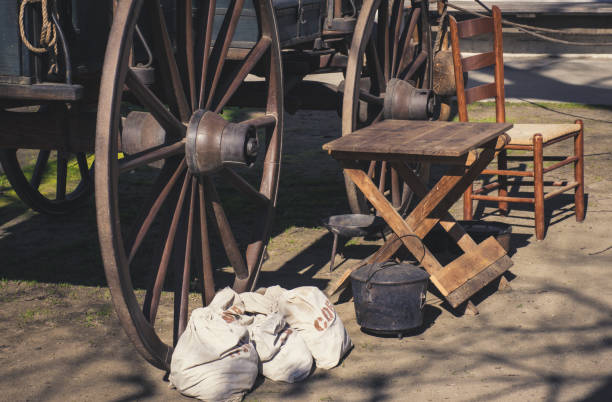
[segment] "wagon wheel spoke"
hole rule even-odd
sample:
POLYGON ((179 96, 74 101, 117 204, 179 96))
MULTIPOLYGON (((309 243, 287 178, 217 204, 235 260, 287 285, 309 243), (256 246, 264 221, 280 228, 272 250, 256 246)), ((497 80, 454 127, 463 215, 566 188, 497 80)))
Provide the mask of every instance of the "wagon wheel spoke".
POLYGON ((67 174, 68 162, 66 154, 61 151, 57 151, 57 171, 56 194, 56 200, 61 201, 66 199, 67 178, 67 174))
POLYGON ((413 40, 413 36, 420 16, 421 10, 420 8, 413 8, 411 11, 410 21, 407 27, 403 30, 401 39, 400 43, 402 43, 402 51, 401 56, 399 59, 399 65, 397 71, 401 72, 405 69, 412 58, 414 50, 413 40))
POLYGON ((423 50, 419 54, 415 59, 411 66, 410 66, 409 70, 402 74, 401 73, 401 77, 403 80, 407 80, 413 77, 417 70, 427 61, 427 57, 428 55, 427 51, 423 50))
POLYGON ((201 281, 202 291, 202 299, 205 305, 208 305, 214 297, 215 293, 215 286, 209 241, 207 215, 206 210, 206 197, 203 182, 198 179, 199 222, 200 226, 199 236, 201 243, 201 251, 202 273, 201 281))
POLYGON ((247 267, 241 253, 229 222, 213 181, 208 176, 204 176, 203 180, 205 185, 206 195, 210 201, 216 225, 228 259, 234 270, 237 277, 241 279, 247 278, 248 274, 247 267))
POLYGON ((370 92, 376 95, 380 94, 386 86, 386 82, 383 70, 383 66, 381 64, 378 50, 375 41, 369 40, 366 46, 366 57, 368 65, 369 70, 369 74, 371 81, 372 85, 370 89, 370 92))
POLYGON ((255 203, 260 206, 266 207, 270 203, 270 199, 256 189, 248 182, 241 176, 231 169, 226 167, 221 170, 221 175, 237 189, 247 196, 255 203))
POLYGON ((161 208, 171 191, 175 186, 178 180, 186 169, 186 165, 184 157, 173 174, 156 197, 154 197, 154 201, 144 218, 139 223, 139 227, 129 251, 128 261, 131 263, 138 250, 156 218, 161 208))
POLYGON ((77 153, 76 152, 76 157, 80 175, 82 180, 87 181, 91 180, 90 179, 89 170, 86 153, 81 152, 77 153))
POLYGON ((188 310, 190 283, 193 233, 193 225, 195 217, 196 202, 197 180, 195 177, 191 177, 191 187, 187 227, 187 236, 185 244, 185 252, 181 283, 180 302, 177 335, 174 344, 185 330, 188 318, 188 310))
POLYGON ((392 38, 391 55, 391 67, 390 77, 394 77, 395 75, 397 57, 400 34, 401 28, 403 24, 404 10, 404 2, 394 2, 392 7, 391 24, 394 34, 392 38))
POLYGON ((161 294, 166 276, 175 240, 180 218, 184 204, 190 177, 190 175, 186 174, 182 186, 178 201, 176 205, 167 237, 164 246, 163 252, 156 276, 152 293, 150 308, 148 312, 148 317, 151 324, 154 324, 157 315, 161 294))
POLYGON ((149 89, 145 86, 131 69, 129 69, 126 76, 126 84, 137 99, 152 115, 160 125, 167 133, 176 138, 180 138, 184 137, 186 128, 166 107, 160 99, 149 89))
POLYGON ((217 113, 221 112, 231 98, 235 93, 249 73, 254 69, 257 63, 268 50, 271 44, 271 39, 268 37, 262 37, 251 50, 241 66, 233 75, 233 77, 228 81, 229 83, 226 88, 222 91, 223 95, 220 101, 216 103, 215 112, 217 113))
POLYGON ((119 169, 121 173, 128 171, 150 164, 154 162, 166 159, 173 156, 183 154, 185 145, 185 141, 184 139, 168 145, 160 145, 140 152, 121 159, 119 163, 119 169))
POLYGON ((184 87, 188 88, 190 104, 192 112, 196 107, 196 85, 195 74, 194 51, 193 23, 192 10, 192 0, 186 0, 182 1, 178 1, 176 13, 177 21, 177 26, 180 30, 177 34, 177 60, 182 76, 186 78, 183 83, 184 87))
POLYGON ((220 80, 222 71, 225 63, 227 54, 237 26, 244 3, 244 0, 231 0, 226 13, 210 56, 209 65, 215 67, 214 73, 210 69, 207 74, 207 92, 208 96, 205 108, 210 110, 215 93, 220 80))
MULTIPOLYGON (((205 107, 207 78, 210 53, 210 48, 212 39, 213 23, 215 14, 216 0, 208 0, 207 4, 208 6, 202 15, 201 26, 205 26, 203 39, 199 40, 201 48, 203 47, 202 55, 200 87, 199 95, 198 106, 201 109, 205 107)), ((200 29, 200 38, 202 32, 200 29)))
POLYGON ((150 0, 146 2, 151 13, 152 31, 156 59, 159 63, 162 76, 170 78, 162 80, 161 84, 164 88, 165 94, 168 101, 175 113, 179 116, 181 121, 188 121, 191 114, 190 110, 183 86, 170 37, 167 28, 165 19, 159 1, 155 0, 150 0))
POLYGON ((389 81, 390 75, 390 62, 389 58, 390 54, 390 46, 389 39, 390 35, 389 6, 388 0, 381 0, 378 9, 378 19, 376 37, 376 42, 379 57, 382 61, 383 71, 385 79, 385 83, 389 81))
POLYGON ((45 170, 47 166, 50 155, 50 151, 46 150, 41 150, 38 155, 36 163, 30 180, 30 184, 34 189, 38 190, 45 170))

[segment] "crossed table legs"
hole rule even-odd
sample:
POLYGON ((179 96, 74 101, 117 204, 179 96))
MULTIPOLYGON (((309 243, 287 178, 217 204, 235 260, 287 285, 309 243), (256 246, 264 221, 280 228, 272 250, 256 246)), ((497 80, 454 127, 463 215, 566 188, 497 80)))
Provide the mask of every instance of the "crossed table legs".
MULTIPOLYGON (((494 157, 494 147, 487 147, 467 169, 462 165, 454 165, 430 191, 422 180, 406 165, 405 160, 395 159, 388 161, 407 184, 421 200, 414 210, 404 220, 397 212, 366 173, 357 166, 355 162, 346 160, 341 161, 345 172, 360 189, 394 232, 380 250, 368 259, 369 263, 383 261, 391 257, 402 244, 417 258, 429 274, 432 282, 454 309, 467 300, 474 294, 496 278, 513 265, 502 246, 492 236, 479 244, 474 241, 454 219, 448 210, 457 200, 494 157), (464 252, 464 253, 444 267, 423 243, 422 240, 438 222, 464 252)), ((432 156, 431 161, 436 163, 436 158, 432 156)))

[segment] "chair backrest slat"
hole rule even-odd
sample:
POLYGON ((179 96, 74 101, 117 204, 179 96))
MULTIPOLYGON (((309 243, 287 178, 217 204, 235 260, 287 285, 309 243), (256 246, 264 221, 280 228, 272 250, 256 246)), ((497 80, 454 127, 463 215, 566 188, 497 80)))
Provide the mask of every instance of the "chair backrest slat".
POLYGON ((454 17, 450 16, 450 33, 452 48, 459 117, 460 121, 465 122, 469 121, 467 107, 469 103, 488 98, 495 98, 496 106, 496 122, 505 122, 505 105, 503 59, 501 11, 498 6, 492 6, 492 17, 481 17, 459 22, 456 21, 454 17), (460 39, 488 33, 493 35, 493 51, 462 58, 460 50, 460 39), (477 86, 472 88, 466 88, 467 82, 464 82, 464 72, 477 70, 493 65, 494 75, 494 82, 477 86))
POLYGON ((488 98, 492 98, 496 97, 496 87, 495 83, 489 83, 470 88, 465 90, 465 96, 467 104, 488 98))
POLYGON ((465 72, 474 70, 478 70, 482 68, 490 66, 495 64, 495 52, 489 52, 475 55, 468 57, 462 59, 462 63, 463 71, 465 72))
POLYGON ((466 38, 488 33, 492 33, 494 29, 492 17, 481 17, 463 21, 457 23, 457 29, 459 38, 466 38))

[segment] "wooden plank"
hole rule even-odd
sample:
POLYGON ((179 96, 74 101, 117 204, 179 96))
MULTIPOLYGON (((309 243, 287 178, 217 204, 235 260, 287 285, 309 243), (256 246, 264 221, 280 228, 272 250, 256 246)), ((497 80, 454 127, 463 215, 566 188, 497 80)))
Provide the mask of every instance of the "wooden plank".
POLYGON ((493 52, 484 53, 475 55, 468 57, 462 59, 463 71, 471 71, 480 69, 495 64, 495 53, 493 52))
POLYGON ((58 150, 72 152, 93 152, 95 147, 95 131, 96 117, 95 113, 78 113, 70 128, 68 118, 59 114, 51 112, 0 112, 0 147, 4 148, 27 149, 58 150))
POLYGON ((451 292, 461 286, 470 279, 507 254, 506 252, 493 236, 491 236, 482 242, 474 249, 471 252, 465 253, 444 267, 440 272, 436 273, 437 278, 444 288, 451 292))
POLYGON ((366 173, 359 169, 345 168, 345 172, 364 194, 380 214, 387 223, 398 236, 406 247, 420 262, 431 276, 430 278, 432 282, 440 291, 443 295, 447 295, 448 291, 437 280, 435 274, 442 269, 441 265, 423 243, 421 239, 417 236, 394 208, 390 204, 386 198, 381 194, 366 173))
MULTIPOLYGON (((435 222, 427 222, 430 224, 423 224, 414 231, 423 239, 436 223, 440 223, 444 230, 448 232, 452 239, 466 252, 474 249, 477 245, 474 241, 456 221, 448 211, 441 212, 440 219, 433 218, 435 222)), ((429 191, 423 180, 415 174, 409 167, 402 163, 396 163, 392 165, 402 176, 408 185, 419 198, 424 198, 429 191)))
POLYGON ((69 101, 75 101, 83 98, 83 87, 80 85, 73 85, 58 83, 45 83, 28 85, 12 84, 8 84, 0 83, 0 98, 9 99, 32 100, 69 101))
POLYGON ((490 17, 481 17, 470 19, 465 21, 457 22, 457 27, 458 33, 460 38, 466 38, 493 32, 493 19, 490 17))
POLYGON ((465 155, 469 151, 479 147, 497 137, 511 128, 513 124, 505 123, 436 122, 385 120, 332 141, 323 145, 323 149, 333 152, 350 152, 380 154, 386 157, 409 157, 419 155, 458 157, 465 155))
POLYGON ((485 84, 470 88, 465 90, 466 103, 469 104, 483 99, 494 98, 496 95, 496 83, 488 83, 490 84, 485 84))
POLYGON ((502 274, 510 267, 513 265, 511 260, 508 256, 504 256, 486 268, 470 279, 457 289, 445 296, 446 300, 455 308, 467 300, 473 295, 502 274))

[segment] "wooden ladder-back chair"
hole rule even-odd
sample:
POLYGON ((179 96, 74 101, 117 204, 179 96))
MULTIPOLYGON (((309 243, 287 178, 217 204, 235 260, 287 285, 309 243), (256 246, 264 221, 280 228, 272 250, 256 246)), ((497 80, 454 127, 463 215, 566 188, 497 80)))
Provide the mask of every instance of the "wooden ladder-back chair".
MULTIPOLYGON (((576 220, 580 222, 584 219, 584 191, 583 126, 582 121, 578 120, 573 124, 517 124, 507 133, 512 140, 497 155, 497 169, 488 169, 483 171, 483 175, 497 175, 497 181, 486 185, 477 190, 471 186, 464 194, 464 219, 473 220, 473 200, 497 201, 501 214, 507 214, 509 202, 534 204, 536 238, 541 241, 545 235, 544 201, 575 188, 575 208, 576 220), (574 165, 574 180, 567 182, 558 182, 552 183, 558 189, 544 194, 544 174, 571 163, 574 165), (553 156, 543 156, 543 148, 560 141, 574 138, 574 155, 565 157, 553 156), (534 184, 534 196, 529 198, 521 197, 510 197, 507 190, 508 184, 507 176, 519 177, 516 184, 523 185, 534 184), (532 171, 508 170, 507 161, 532 161, 534 167, 532 171), (508 155, 507 150, 531 151, 532 156, 522 156, 508 155), (533 183, 521 183, 520 177, 533 177, 533 183), (558 162, 544 168, 543 160, 558 162), (498 196, 486 194, 494 189, 498 189, 498 196)), ((481 17, 459 22, 450 16, 450 27, 455 77, 456 81, 459 118, 463 123, 468 121, 467 104, 489 98, 495 98, 497 122, 505 122, 504 76, 501 13, 497 6, 492 6, 492 17, 481 17), (459 40, 483 34, 491 34, 493 38, 493 51, 461 58, 459 40), (494 65, 494 82, 466 89, 463 79, 463 72, 482 69, 494 65)))

